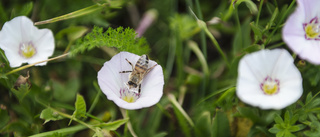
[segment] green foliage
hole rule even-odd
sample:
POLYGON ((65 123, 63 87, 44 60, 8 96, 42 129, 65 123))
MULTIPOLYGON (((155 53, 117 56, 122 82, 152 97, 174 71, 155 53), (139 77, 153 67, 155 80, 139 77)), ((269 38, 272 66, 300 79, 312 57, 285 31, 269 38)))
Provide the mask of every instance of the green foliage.
POLYGON ((222 111, 217 111, 215 118, 214 118, 212 127, 213 127, 212 131, 213 137, 214 137, 231 136, 230 132, 229 121, 227 117, 226 113, 220 112, 222 111))
POLYGON ((269 129, 270 132, 276 134, 277 137, 295 137, 295 135, 293 133, 301 130, 305 128, 306 126, 302 124, 299 124, 295 125, 295 124, 299 118, 299 115, 295 114, 296 115, 292 115, 292 112, 288 111, 287 110, 284 117, 284 121, 279 115, 276 115, 274 119, 276 123, 273 127, 269 129))
POLYGON ((120 51, 126 51, 140 55, 144 54, 149 52, 149 47, 145 38, 137 38, 137 34, 133 29, 129 28, 124 29, 123 27, 119 27, 115 29, 109 27, 106 32, 103 32, 103 28, 95 26, 91 32, 86 35, 83 39, 77 40, 75 45, 71 47, 70 53, 74 56, 79 53, 84 53, 84 51, 90 50, 97 47, 100 47, 104 46, 109 47, 113 47, 120 51))
POLYGON ((50 121, 54 121, 64 119, 62 118, 65 118, 60 115, 55 111, 49 108, 47 108, 43 110, 42 111, 40 115, 40 118, 45 120, 44 124, 50 121))
POLYGON ((77 96, 75 104, 75 110, 73 114, 73 117, 78 118, 76 119, 82 118, 86 118, 86 104, 84 99, 82 95, 78 94, 77 95, 77 96))
POLYGON ((95 126, 100 127, 107 130, 116 130, 122 125, 128 122, 130 120, 128 119, 120 119, 122 120, 117 120, 112 122, 104 123, 103 123, 95 126))
POLYGON ((17 90, 13 88, 11 90, 14 94, 19 100, 21 102, 22 102, 24 98, 30 91, 30 85, 27 83, 23 84, 21 84, 18 88, 18 90, 17 90))

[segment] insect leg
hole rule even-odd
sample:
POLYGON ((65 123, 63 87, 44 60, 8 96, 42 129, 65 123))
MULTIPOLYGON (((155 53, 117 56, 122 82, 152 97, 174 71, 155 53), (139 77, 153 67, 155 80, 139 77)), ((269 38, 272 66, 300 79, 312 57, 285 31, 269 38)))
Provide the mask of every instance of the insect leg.
POLYGON ((126 57, 126 61, 132 66, 132 70, 134 70, 134 67, 132 63, 128 60, 127 59, 126 57))
POLYGON ((138 94, 139 93, 140 95, 141 89, 141 84, 139 84, 138 94))
POLYGON ((131 71, 121 71, 118 73, 129 73, 133 71, 131 71))
POLYGON ((148 69, 147 70, 145 74, 146 74, 150 71, 156 66, 159 64, 155 64, 155 65, 151 67, 148 69))

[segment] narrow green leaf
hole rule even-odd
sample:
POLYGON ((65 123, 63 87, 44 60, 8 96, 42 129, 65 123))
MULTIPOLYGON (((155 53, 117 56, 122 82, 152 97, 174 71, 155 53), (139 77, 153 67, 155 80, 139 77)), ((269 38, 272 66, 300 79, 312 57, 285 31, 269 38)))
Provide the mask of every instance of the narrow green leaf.
POLYGON ((252 14, 254 14, 258 13, 258 10, 257 5, 250 0, 237 0, 237 2, 236 2, 238 5, 242 3, 243 2, 245 2, 246 5, 252 14))
POLYGON ((97 5, 90 6, 73 12, 57 17, 43 21, 37 22, 36 21, 35 25, 39 25, 51 23, 63 20, 65 20, 81 16, 89 14, 99 10, 103 8, 106 4, 95 4, 97 5))
POLYGON ((55 39, 60 39, 64 36, 66 35, 69 41, 74 41, 79 38, 83 36, 89 29, 87 27, 83 26, 71 26, 69 27, 64 29, 58 32, 55 37, 57 38, 55 39))
POLYGON ((270 29, 271 27, 272 26, 274 25, 272 24, 276 24, 274 22, 276 18, 277 17, 279 12, 278 8, 275 8, 275 9, 268 24, 266 27, 266 29, 270 29))
POLYGON ((219 111, 215 114, 217 115, 214 117, 212 128, 213 128, 212 131, 212 136, 215 137, 227 137, 231 136, 230 132, 229 121, 227 116, 226 113, 224 113, 219 111))
POLYGON ((274 119, 277 124, 280 124, 284 122, 282 118, 279 116, 281 115, 275 114, 275 118, 274 119))
POLYGON ((118 129, 119 127, 127 122, 128 122, 129 119, 127 118, 125 119, 117 120, 112 122, 104 123, 98 125, 95 127, 100 127, 107 130, 111 130, 113 131, 118 129))
POLYGON ((59 120, 65 118, 61 116, 56 112, 49 108, 48 108, 46 109, 45 109, 41 112, 40 117, 40 118, 45 120, 44 124, 52 120, 53 121, 59 120))
POLYGON ((33 6, 33 2, 30 2, 24 5, 23 6, 19 14, 20 15, 27 16, 32 12, 33 6))
POLYGON ((78 132, 79 131, 87 128, 86 126, 82 125, 76 125, 78 126, 69 127, 56 130, 52 131, 46 132, 41 133, 30 136, 28 137, 44 137, 55 136, 53 137, 61 136, 69 134, 78 132))
POLYGON ((256 25, 254 22, 251 22, 250 25, 251 28, 254 33, 254 36, 257 36, 258 39, 262 39, 262 29, 261 29, 257 26, 256 25))

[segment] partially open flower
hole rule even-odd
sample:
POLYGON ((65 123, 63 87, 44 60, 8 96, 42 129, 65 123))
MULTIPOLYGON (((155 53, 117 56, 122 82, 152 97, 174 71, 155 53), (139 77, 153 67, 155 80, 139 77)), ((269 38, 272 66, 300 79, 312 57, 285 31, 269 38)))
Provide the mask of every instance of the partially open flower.
POLYGON ((299 55, 299 57, 308 61, 314 64, 320 64, 320 10, 319 6, 320 2, 319 0, 298 0, 298 5, 294 13, 290 15, 282 31, 283 39, 286 43, 295 53, 299 55))
POLYGON ((129 80, 129 75, 132 70, 132 66, 126 61, 126 59, 131 62, 134 67, 136 63, 139 60, 140 56, 127 52, 121 52, 116 55, 109 61, 107 61, 98 73, 98 82, 101 89, 110 101, 111 100, 120 107, 126 109, 138 109, 146 107, 150 107, 158 102, 162 96, 163 92, 164 79, 163 76, 162 67, 155 62, 150 59, 148 63, 148 68, 150 68, 155 65, 156 65, 152 70, 143 77, 141 85, 141 89, 140 93, 136 91, 130 90, 127 84, 129 80), (119 73, 125 71, 130 73, 119 73))
POLYGON ((276 49, 272 50, 263 50, 253 53, 247 55, 243 57, 240 61, 238 69, 237 92, 236 90, 237 95, 242 101, 251 105, 260 107, 262 109, 282 109, 294 103, 299 99, 303 92, 302 83, 302 79, 301 75, 299 71, 293 63, 293 59, 287 51, 283 49, 276 49))
MULTIPOLYGON (((19 67, 23 63, 27 63, 31 64, 48 59, 48 57, 53 55, 54 49, 54 38, 52 32, 48 29, 39 29, 33 25, 33 22, 25 16, 16 17, 10 21, 6 22, 3 26, 2 30, 0 32, 0 48, 4 51, 7 58, 9 62, 11 67, 19 67)), ((46 62, 37 64, 38 65, 46 65, 46 62)))

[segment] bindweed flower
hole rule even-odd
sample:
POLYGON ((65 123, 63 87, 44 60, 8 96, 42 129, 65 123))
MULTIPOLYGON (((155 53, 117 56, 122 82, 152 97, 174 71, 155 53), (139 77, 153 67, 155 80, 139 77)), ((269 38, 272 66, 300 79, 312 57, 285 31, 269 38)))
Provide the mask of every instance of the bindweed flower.
POLYGON ((300 58, 308 61, 314 64, 320 64, 320 10, 319 5, 320 7, 320 0, 298 0, 298 5, 294 13, 290 15, 286 22, 282 32, 283 39, 291 50, 298 54, 300 58))
POLYGON ((239 64, 238 71, 237 88, 236 93, 240 100, 244 102, 253 106, 257 106, 263 109, 282 109, 294 103, 299 99, 303 92, 302 83, 302 79, 301 75, 299 71, 294 64, 291 56, 286 50, 282 49, 275 49, 273 50, 263 50, 246 55, 241 59, 239 64))
MULTIPOLYGON (((149 73, 145 75, 141 84, 141 91, 140 93, 136 91, 130 90, 127 84, 129 80, 129 73, 119 73, 125 71, 132 71, 132 67, 127 61, 127 60, 131 62, 134 67, 135 63, 139 60, 140 56, 127 52, 120 52, 120 53, 111 58, 111 60, 106 62, 98 73, 98 83, 103 93, 106 95, 108 99, 113 101, 117 105, 122 108, 131 110, 134 109, 138 109, 151 106, 159 102, 160 98, 162 97, 163 91, 164 80, 163 75, 162 68, 160 65, 156 65, 149 73)), ((155 65, 157 63, 149 59, 148 68, 149 68, 155 65)))
MULTIPOLYGON (((53 55, 54 49, 54 38, 51 30, 47 29, 39 29, 33 25, 33 22, 28 18, 24 16, 16 17, 10 21, 6 22, 3 26, 2 30, 0 32, 0 48, 4 51, 7 58, 9 62, 11 67, 19 67, 23 63, 27 63, 31 64, 48 59, 48 57, 53 55)), ((45 65, 47 62, 37 64, 38 66, 45 65)))

